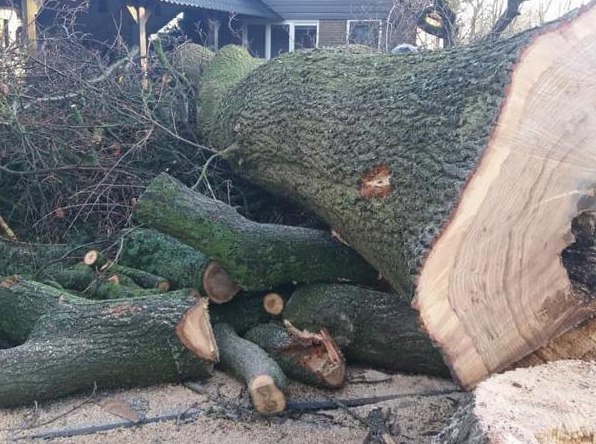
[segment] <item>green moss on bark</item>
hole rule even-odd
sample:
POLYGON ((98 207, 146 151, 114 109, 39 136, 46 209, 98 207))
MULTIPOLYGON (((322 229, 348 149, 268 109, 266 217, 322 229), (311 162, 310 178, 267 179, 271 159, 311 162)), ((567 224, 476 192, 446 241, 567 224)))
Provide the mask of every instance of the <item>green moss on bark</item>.
MULTIPOLYGON (((304 283, 317 282, 374 282, 377 273, 356 253, 336 240, 328 233, 318 230, 257 223, 247 220, 223 202, 215 201, 191 190, 167 174, 163 173, 154 179, 138 201, 134 214, 136 220, 160 231, 171 235, 216 260, 235 282, 245 291, 256 291, 269 289, 292 282, 304 283)), ((139 264, 138 268, 146 269, 139 264)))
POLYGON ((298 201, 323 218, 388 279, 396 290, 411 297, 413 293, 413 279, 432 245, 456 207, 464 187, 481 158, 498 116, 514 69, 521 53, 531 39, 531 32, 516 37, 488 44, 403 56, 364 54, 322 49, 284 55, 254 70, 228 90, 212 113, 220 124, 211 129, 210 138, 215 146, 224 149, 233 144, 235 148, 225 153, 238 173, 268 190, 298 201), (361 189, 365 176, 381 165, 391 174, 389 192, 385 197, 363 196, 361 189))
POLYGON ((185 348, 176 337, 175 328, 183 316, 196 302, 192 292, 182 291, 148 297, 116 301, 90 302, 43 285, 25 281, 16 283, 11 288, 0 288, 0 300, 3 310, 0 314, 0 326, 18 340, 27 339, 23 344, 0 352, 0 407, 8 407, 56 398, 83 391, 91 391, 95 383, 101 389, 146 385, 163 382, 172 382, 209 376, 214 363, 201 360, 185 348))
POLYGON ((137 229, 125 236, 122 252, 119 262, 123 265, 139 269, 168 279, 174 288, 203 288, 202 280, 203 272, 210 259, 200 252, 172 237, 154 230, 137 229))

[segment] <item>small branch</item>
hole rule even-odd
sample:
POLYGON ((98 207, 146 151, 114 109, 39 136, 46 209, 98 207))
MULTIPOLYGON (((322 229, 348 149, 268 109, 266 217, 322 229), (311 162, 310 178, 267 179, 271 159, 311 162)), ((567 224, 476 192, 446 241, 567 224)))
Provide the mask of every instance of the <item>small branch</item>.
MULTIPOLYGON (((138 54, 139 49, 135 46, 125 58, 119 60, 111 65, 99 76, 88 81, 88 84, 92 85, 103 82, 111 76, 113 72, 123 66, 138 54)), ((77 97, 82 92, 80 91, 70 93, 57 96, 38 98, 23 106, 23 111, 36 104, 47 102, 52 102, 65 100, 77 97)))
POLYGON ((4 235, 7 239, 14 241, 18 240, 14 232, 2 217, 0 214, 0 236, 4 235))
POLYGON ((519 10, 522 3, 528 0, 507 0, 507 7, 505 11, 499 18, 486 38, 487 42, 488 41, 496 40, 504 31, 511 23, 515 18, 521 14, 519 10))
POLYGON ((445 389, 419 393, 413 393, 390 395, 377 397, 353 398, 339 400, 330 398, 323 400, 301 401, 289 401, 284 413, 291 412, 302 412, 324 410, 328 410, 343 409, 351 407, 357 407, 365 405, 376 404, 381 402, 403 398, 414 397, 427 397, 440 396, 449 394, 463 392, 458 389, 445 389))
POLYGON ((121 428, 130 428, 147 424, 174 420, 181 421, 186 421, 196 419, 202 411, 197 408, 192 407, 184 411, 170 414, 160 415, 143 419, 137 422, 128 421, 120 421, 95 425, 90 425, 74 428, 58 429, 36 434, 17 436, 11 438, 16 441, 21 440, 44 439, 51 439, 65 437, 88 435, 121 428))

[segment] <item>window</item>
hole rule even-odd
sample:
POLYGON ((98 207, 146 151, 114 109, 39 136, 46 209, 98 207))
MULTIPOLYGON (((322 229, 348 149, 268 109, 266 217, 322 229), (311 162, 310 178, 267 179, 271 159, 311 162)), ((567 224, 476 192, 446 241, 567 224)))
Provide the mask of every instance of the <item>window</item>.
POLYGON ((290 40, 289 36, 290 28, 286 23, 281 25, 271 25, 271 51, 270 58, 273 58, 283 53, 289 52, 289 48, 290 40))
POLYGON ((295 28, 294 39, 295 49, 300 49, 315 48, 317 45, 317 25, 296 25, 295 28))
POLYGON ((318 46, 318 37, 319 21, 283 21, 285 22, 274 24, 267 24, 251 23, 245 24, 243 43, 255 57, 273 58, 285 53, 300 49, 314 48, 318 46))
POLYGON ((254 57, 258 57, 263 58, 267 55, 265 54, 266 46, 266 25, 247 25, 247 33, 248 47, 249 51, 254 57))
POLYGON ((350 44, 360 44, 370 46, 376 48, 380 48, 381 36, 381 20, 348 20, 348 31, 347 42, 350 44))

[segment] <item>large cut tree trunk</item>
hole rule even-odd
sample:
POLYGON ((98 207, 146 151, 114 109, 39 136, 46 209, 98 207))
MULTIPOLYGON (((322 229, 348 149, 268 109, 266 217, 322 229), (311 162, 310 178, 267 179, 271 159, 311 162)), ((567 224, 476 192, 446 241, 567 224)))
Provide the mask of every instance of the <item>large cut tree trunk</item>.
MULTIPOLYGON (((413 298, 426 330, 442 351, 456 378, 466 387, 473 386, 488 375, 506 367, 594 314, 594 279, 581 283, 583 273, 575 273, 571 268, 581 268, 577 260, 562 261, 562 252, 573 244, 572 221, 583 212, 595 209, 596 159, 596 3, 553 24, 507 39, 483 45, 404 56, 361 54, 338 50, 313 50, 285 56, 253 69, 234 70, 238 60, 249 57, 237 48, 224 48, 204 73, 207 79, 226 78, 225 88, 202 87, 203 114, 209 117, 206 136, 242 175, 272 191, 298 200, 324 218, 344 239, 378 269, 397 291, 413 298)), ((591 249, 580 252, 580 263, 595 252, 591 249)))

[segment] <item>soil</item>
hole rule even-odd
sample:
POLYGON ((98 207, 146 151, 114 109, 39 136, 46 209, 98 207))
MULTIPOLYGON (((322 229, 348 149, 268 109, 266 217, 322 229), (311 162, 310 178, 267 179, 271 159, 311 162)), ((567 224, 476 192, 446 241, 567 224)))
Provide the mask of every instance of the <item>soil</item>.
POLYGON ((50 442, 57 443, 121 444, 170 443, 182 444, 194 442, 220 444, 278 443, 301 444, 381 442, 368 435, 374 417, 383 417, 386 429, 396 444, 426 443, 444 427, 466 395, 458 391, 452 381, 421 376, 391 375, 365 368, 351 367, 349 371, 349 383, 339 391, 327 391, 292 383, 287 397, 290 401, 358 398, 404 394, 409 396, 364 406, 306 413, 292 413, 276 417, 261 417, 253 411, 244 385, 219 371, 210 379, 195 385, 200 394, 182 385, 166 385, 117 391, 102 391, 41 405, 8 410, 0 408, 0 442, 42 442, 27 436, 50 431, 134 420, 187 411, 196 414, 191 418, 140 425, 76 437, 55 438, 50 442), (435 391, 443 391, 453 389, 453 393, 430 396, 423 395, 435 391))

